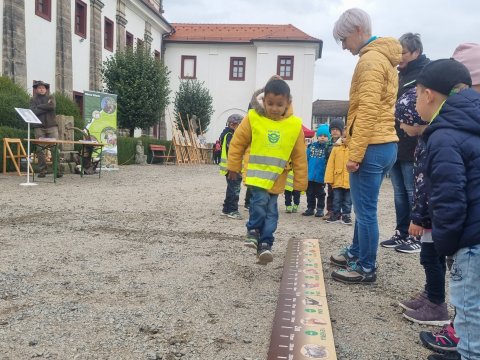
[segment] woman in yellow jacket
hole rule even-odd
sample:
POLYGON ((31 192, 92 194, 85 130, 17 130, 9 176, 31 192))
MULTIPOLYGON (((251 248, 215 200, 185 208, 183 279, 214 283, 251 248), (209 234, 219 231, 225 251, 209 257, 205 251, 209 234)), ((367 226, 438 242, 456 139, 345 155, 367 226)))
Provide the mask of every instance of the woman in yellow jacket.
POLYGON ((329 157, 325 173, 325 183, 330 185, 333 189, 333 194, 332 213, 330 217, 326 219, 327 223, 336 223, 340 222, 347 225, 352 225, 351 214, 352 202, 350 192, 349 174, 346 167, 349 157, 349 151, 346 145, 344 136, 341 136, 334 145, 329 157))
POLYGON ((332 272, 333 279, 346 283, 374 283, 376 279, 376 261, 379 236, 377 212, 378 195, 382 181, 396 160, 398 139, 394 126, 394 110, 398 85, 398 74, 396 68, 402 57, 402 47, 397 39, 372 36, 370 15, 360 9, 349 9, 341 15, 335 24, 333 31, 334 38, 354 55, 360 55, 354 72, 351 84, 349 109, 347 117, 347 142, 349 149, 349 158, 346 167, 350 174, 351 195, 355 213, 355 229, 352 244, 338 254, 331 256, 330 260, 335 265, 346 268, 332 272))
POLYGON ((273 261, 272 248, 274 236, 278 221, 278 212, 277 203, 278 195, 284 191, 289 168, 288 163, 290 159, 295 175, 293 189, 302 191, 307 188, 307 168, 306 151, 301 119, 292 115, 290 89, 285 81, 277 79, 267 82, 260 100, 254 98, 252 102, 253 107, 237 129, 231 141, 227 162, 228 176, 235 177, 242 169, 242 160, 245 170, 245 183, 251 187, 252 196, 250 201, 249 214, 249 219, 246 225, 247 229, 247 238, 246 245, 257 249, 257 255, 259 262, 264 264, 273 261), (243 156, 250 146, 250 152, 248 158, 243 156))

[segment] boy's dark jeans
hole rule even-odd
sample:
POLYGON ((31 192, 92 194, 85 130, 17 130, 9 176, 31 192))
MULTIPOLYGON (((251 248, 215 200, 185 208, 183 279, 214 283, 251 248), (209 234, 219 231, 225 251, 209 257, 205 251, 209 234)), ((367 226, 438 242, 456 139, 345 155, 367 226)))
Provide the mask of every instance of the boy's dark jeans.
POLYGON ((440 304, 445 302, 445 284, 446 264, 445 257, 438 254, 433 243, 429 243, 421 242, 420 263, 424 267, 426 278, 425 290, 427 291, 428 300, 436 304, 440 304))
POLYGON ((307 191, 306 193, 307 197, 307 205, 308 209, 317 209, 323 211, 325 204, 325 189, 324 191, 325 184, 312 181, 309 181, 307 191))
POLYGON ((292 199, 293 197, 293 202, 295 205, 299 205, 300 201, 300 191, 296 190, 290 191, 289 190, 285 190, 284 192, 285 200, 285 206, 291 206, 292 204, 292 199))
POLYGON ((244 205, 247 209, 250 205, 250 200, 252 195, 251 186, 247 186, 244 205))
POLYGON ((227 176, 226 177, 227 184, 226 195, 223 206, 223 213, 238 212, 238 208, 239 196, 241 187, 242 177, 238 172, 236 180, 229 180, 227 176))
POLYGON ((352 202, 350 194, 350 189, 340 188, 333 188, 333 204, 332 209, 334 214, 350 215, 352 206, 352 202))

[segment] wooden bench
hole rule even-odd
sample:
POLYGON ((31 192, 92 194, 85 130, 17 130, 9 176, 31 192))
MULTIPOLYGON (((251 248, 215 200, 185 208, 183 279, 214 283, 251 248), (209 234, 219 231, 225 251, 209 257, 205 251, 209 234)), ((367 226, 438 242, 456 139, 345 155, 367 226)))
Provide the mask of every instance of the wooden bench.
POLYGON ((167 153, 167 148, 163 145, 150 144, 151 158, 150 164, 152 164, 154 159, 156 158, 163 159, 163 163, 166 164, 169 160, 173 159, 174 162, 175 158, 175 155, 169 155, 170 152, 167 153))

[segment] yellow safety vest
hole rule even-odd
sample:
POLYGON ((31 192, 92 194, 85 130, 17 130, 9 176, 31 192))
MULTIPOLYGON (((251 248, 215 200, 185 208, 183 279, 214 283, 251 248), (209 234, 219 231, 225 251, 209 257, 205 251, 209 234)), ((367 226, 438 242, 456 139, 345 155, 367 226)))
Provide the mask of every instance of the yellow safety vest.
POLYGON ((271 189, 279 176, 284 170, 290 158, 293 149, 300 133, 302 123, 301 119, 292 115, 287 118, 276 121, 260 115, 254 110, 249 110, 248 115, 252 130, 252 140, 250 153, 246 176, 246 184, 266 189, 271 189))
POLYGON ((226 144, 227 142, 225 138, 230 133, 231 133, 233 137, 233 131, 231 132, 227 132, 221 140, 222 144, 222 150, 220 164, 219 163, 220 170, 220 174, 222 175, 226 175, 228 171, 227 168, 227 155, 226 144))
POLYGON ((294 190, 293 186, 294 182, 294 175, 293 170, 290 170, 288 174, 285 186, 285 190, 292 191, 294 190))

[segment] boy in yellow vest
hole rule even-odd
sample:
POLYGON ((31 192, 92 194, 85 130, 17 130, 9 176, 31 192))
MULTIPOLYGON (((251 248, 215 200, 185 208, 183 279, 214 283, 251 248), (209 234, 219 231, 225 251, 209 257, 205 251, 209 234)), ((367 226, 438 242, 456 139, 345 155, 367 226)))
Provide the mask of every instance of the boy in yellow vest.
POLYGON ((252 194, 249 211, 249 219, 246 225, 247 229, 247 240, 244 245, 257 249, 257 256, 260 264, 265 264, 273 261, 272 248, 274 236, 278 221, 278 210, 277 203, 278 195, 284 191, 289 168, 288 163, 290 159, 295 175, 293 186, 295 190, 304 191, 308 185, 306 151, 301 119, 294 116, 291 105, 290 88, 285 81, 279 79, 269 80, 264 89, 264 93, 252 99, 253 107, 237 129, 230 144, 227 166, 229 178, 236 178, 241 170, 245 152, 250 145, 250 153, 244 164, 246 171, 245 183, 251 187, 252 194))

